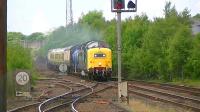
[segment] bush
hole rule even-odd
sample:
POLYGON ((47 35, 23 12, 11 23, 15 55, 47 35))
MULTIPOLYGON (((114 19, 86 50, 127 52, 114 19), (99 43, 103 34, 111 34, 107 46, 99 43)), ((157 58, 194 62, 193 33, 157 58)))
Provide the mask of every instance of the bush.
MULTIPOLYGON (((32 71, 34 71, 32 61, 32 57, 29 49, 21 47, 20 45, 12 43, 13 42, 8 42, 7 51, 7 72, 8 70, 7 75, 7 90, 8 96, 10 96, 14 95, 14 89, 15 83, 13 82, 15 82, 13 77, 14 73, 17 69, 20 70, 20 69, 23 70, 27 70, 31 72, 29 73, 32 73, 31 77, 35 77, 35 72, 32 71)), ((32 78, 31 83, 33 83, 36 78, 32 78)))

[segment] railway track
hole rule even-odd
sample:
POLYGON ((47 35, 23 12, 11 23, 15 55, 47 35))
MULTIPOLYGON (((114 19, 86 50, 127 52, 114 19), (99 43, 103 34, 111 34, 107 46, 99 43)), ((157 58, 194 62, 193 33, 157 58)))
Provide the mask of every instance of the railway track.
POLYGON ((98 82, 98 83, 95 84, 91 86, 88 86, 82 85, 86 87, 75 91, 69 92, 67 93, 56 97, 48 100, 49 101, 44 102, 41 104, 40 104, 39 108, 39 112, 46 112, 59 111, 63 110, 65 111, 69 111, 78 112, 78 110, 76 110, 76 105, 85 98, 86 98, 91 95, 105 90, 112 87, 113 86, 109 85, 98 82), (46 106, 48 105, 48 107, 44 107, 46 106), (51 102, 52 104, 52 105, 50 104, 51 102), (103 85, 105 86, 102 86, 103 85))
MULTIPOLYGON (((52 90, 43 90, 43 92, 37 97, 32 98, 32 102, 33 100, 35 103, 30 104, 23 106, 12 109, 6 112, 36 112, 38 111, 37 108, 42 102, 48 98, 50 98, 50 96, 45 96, 47 95, 45 94, 49 95, 47 94, 52 90), (39 101, 39 102, 35 102, 37 101, 39 101)), ((71 87, 65 85, 69 85, 67 84, 72 82, 67 80, 53 79, 41 79, 44 80, 53 80, 49 83, 49 81, 47 84, 52 84, 57 86, 55 87, 59 87, 59 86, 66 89, 66 91, 72 90, 71 87)))
POLYGON ((93 91, 83 96, 82 96, 74 101, 73 103, 72 101, 72 106, 71 111, 73 112, 77 112, 79 111, 75 109, 77 108, 75 108, 77 104, 90 96, 92 96, 94 94, 105 91, 106 90, 113 87, 112 85, 99 82, 98 83, 93 89, 93 91))
POLYGON ((50 112, 58 110, 65 108, 66 108, 68 112, 70 110, 69 106, 70 108, 70 105, 74 100, 75 99, 78 97, 79 97, 93 90, 92 88, 93 86, 92 87, 78 83, 74 83, 72 84, 79 85, 78 87, 82 86, 85 88, 81 88, 76 90, 70 89, 72 90, 66 93, 52 98, 45 101, 39 105, 38 110, 40 112, 50 112))
POLYGON ((32 104, 31 104, 20 107, 7 111, 8 112, 26 112, 35 111, 36 112, 37 110, 37 108, 41 102, 37 102, 32 104))
POLYGON ((129 81, 128 88, 129 88, 129 92, 139 96, 141 96, 149 99, 163 102, 168 103, 182 107, 185 109, 197 112, 200 112, 200 104, 199 89, 197 88, 190 88, 189 90, 189 87, 179 86, 167 84, 152 83, 148 82, 140 81, 129 81))
MULTIPOLYGON (((91 95, 97 92, 99 92, 105 90, 112 86, 102 83, 98 82, 94 82, 96 83, 95 85, 93 81, 92 83, 88 83, 88 81, 80 83, 75 83, 69 80, 65 80, 64 78, 60 77, 54 77, 54 75, 53 74, 51 78, 43 78, 39 79, 40 83, 44 84, 49 86, 54 85, 54 87, 60 86, 65 89, 68 90, 67 92, 58 96, 53 96, 55 97, 50 96, 46 96, 44 95, 50 91, 51 90, 43 90, 42 94, 38 97, 37 98, 33 98, 34 101, 39 101, 41 102, 36 102, 31 104, 19 107, 16 108, 8 111, 9 112, 49 112, 62 110, 67 111, 72 111, 77 112, 76 107, 76 106, 82 99, 86 98, 91 95), (98 86, 99 85, 106 85, 106 87, 98 86)), ((53 89, 53 86, 50 88, 53 89)))
POLYGON ((195 96, 200 97, 200 88, 189 87, 185 86, 181 86, 169 84, 164 84, 152 82, 139 81, 133 80, 135 81, 129 81, 129 84, 139 84, 141 85, 154 87, 158 88, 165 89, 173 91, 175 91, 179 92, 184 93, 195 96))
MULTIPOLYGON (((46 78, 48 79, 40 79, 43 80, 50 80, 50 83, 57 85, 67 89, 68 91, 65 93, 61 95, 53 97, 41 102, 35 102, 35 103, 20 107, 7 111, 10 112, 28 112, 26 111, 35 112, 37 111, 42 112, 63 111, 69 111, 78 112, 78 110, 76 110, 76 106, 84 99, 88 97, 93 94, 100 92, 112 87, 117 88, 116 83, 115 84, 111 81, 113 83, 106 83, 96 82, 84 84, 82 83, 75 83, 69 80, 67 80, 60 78, 54 78, 50 79, 46 78)), ((200 112, 200 89, 196 88, 192 88, 184 86, 180 86, 167 84, 162 84, 149 82, 139 81, 128 81, 128 89, 129 93, 156 101, 158 101, 175 105, 187 110, 191 111, 200 112)))

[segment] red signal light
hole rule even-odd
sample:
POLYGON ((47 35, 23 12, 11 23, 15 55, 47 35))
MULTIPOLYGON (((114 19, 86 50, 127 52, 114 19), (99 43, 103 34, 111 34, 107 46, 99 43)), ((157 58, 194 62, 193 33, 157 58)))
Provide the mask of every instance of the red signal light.
POLYGON ((114 9, 124 9, 125 7, 125 1, 123 0, 114 0, 114 9))

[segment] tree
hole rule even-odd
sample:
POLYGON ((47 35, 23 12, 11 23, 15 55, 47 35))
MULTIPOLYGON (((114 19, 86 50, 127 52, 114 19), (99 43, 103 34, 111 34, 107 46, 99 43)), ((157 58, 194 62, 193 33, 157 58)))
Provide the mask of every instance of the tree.
POLYGON ((195 38, 192 43, 193 46, 191 47, 193 47, 190 53, 191 53, 191 54, 188 59, 186 69, 187 67, 187 78, 191 78, 195 79, 199 78, 200 80, 200 68, 199 70, 200 66, 200 53, 199 51, 200 47, 200 43, 199 45, 200 41, 200 34, 197 34, 195 38))
POLYGON ((176 78, 180 78, 181 76, 182 80, 184 77, 183 77, 185 70, 184 72, 184 68, 187 62, 189 56, 189 52, 191 48, 191 36, 192 38, 191 32, 189 28, 185 26, 180 26, 179 30, 178 30, 174 36, 174 38, 172 38, 169 44, 168 54, 169 52, 168 58, 169 66, 169 70, 171 74, 172 75, 176 78))
POLYGON ((196 19, 200 20, 200 13, 198 13, 194 16, 192 17, 195 19, 196 19))
POLYGON ((24 40, 26 36, 23 34, 19 32, 8 32, 7 35, 7 40, 10 41, 15 41, 24 40))
POLYGON ((166 2, 165 9, 164 7, 164 12, 165 18, 167 18, 173 16, 177 16, 178 14, 175 8, 175 6, 172 7, 171 4, 171 2, 166 2))
POLYGON ((105 28, 105 18, 103 17, 103 13, 99 11, 91 11, 85 15, 81 16, 83 17, 79 19, 79 23, 81 24, 91 26, 89 27, 93 28, 97 30, 101 30, 105 28))
POLYGON ((191 25, 192 21, 191 23, 191 16, 190 11, 186 8, 181 12, 179 14, 179 22, 181 22, 183 24, 187 25, 191 25))
POLYGON ((39 40, 44 40, 46 37, 43 33, 39 32, 35 32, 30 35, 26 37, 28 38, 25 39, 32 41, 39 40))

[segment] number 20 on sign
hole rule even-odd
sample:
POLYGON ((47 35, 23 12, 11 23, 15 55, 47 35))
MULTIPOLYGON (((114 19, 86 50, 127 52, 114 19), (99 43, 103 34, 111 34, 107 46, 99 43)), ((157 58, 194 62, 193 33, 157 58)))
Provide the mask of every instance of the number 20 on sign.
POLYGON ((29 81, 29 77, 28 73, 24 72, 19 72, 18 74, 17 72, 16 79, 17 84, 22 85, 24 85, 28 83, 29 81))

